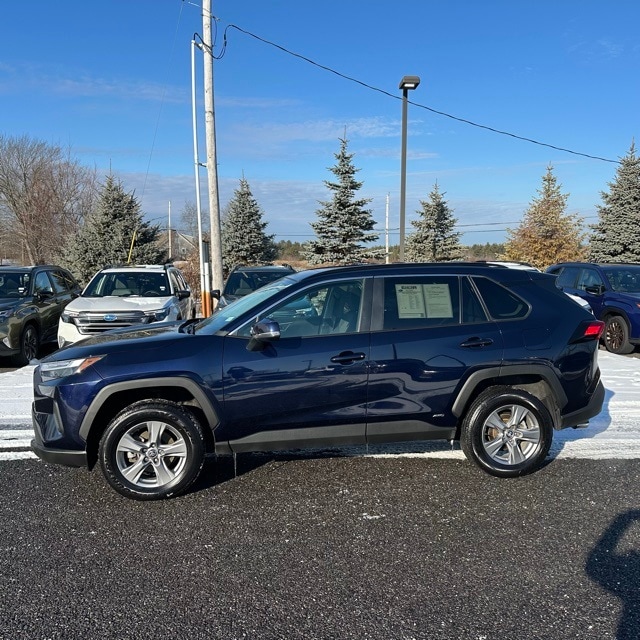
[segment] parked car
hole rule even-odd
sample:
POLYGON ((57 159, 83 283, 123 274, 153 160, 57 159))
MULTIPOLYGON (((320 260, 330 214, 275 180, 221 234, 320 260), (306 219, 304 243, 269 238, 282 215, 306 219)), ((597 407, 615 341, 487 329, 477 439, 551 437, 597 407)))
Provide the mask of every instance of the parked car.
POLYGON ((0 266, 0 356, 12 356, 17 365, 22 366, 38 356, 42 344, 55 342, 59 318, 66 305, 80 294, 82 288, 68 270, 53 265, 41 265, 37 266, 0 266))
POLYGON ((607 350, 613 353, 622 354, 631 353, 640 342, 640 265, 627 263, 612 263, 604 264, 576 262, 554 264, 546 270, 557 277, 555 285, 566 293, 576 295, 588 302, 597 318, 605 322, 605 329, 603 333, 602 340, 607 350))
POLYGON ((465 455, 488 474, 507 478, 532 472, 543 464, 555 429, 583 426, 602 409, 604 392, 597 363, 597 346, 604 325, 558 290, 551 275, 468 263, 359 265, 296 272, 239 299, 206 319, 135 328, 98 335, 49 355, 34 369, 34 438, 31 448, 45 461, 91 468, 98 463, 111 486, 123 495, 141 500, 163 498, 185 491, 200 473, 205 453, 234 454, 242 452, 433 439, 460 440, 465 455))
POLYGON ((233 268, 228 276, 222 291, 216 290, 212 292, 213 297, 218 299, 218 303, 217 308, 224 307, 235 300, 256 290, 257 289, 295 271, 290 265, 276 265, 250 266, 240 265, 233 268))
POLYGON ((195 317, 195 304, 188 285, 179 269, 171 265, 138 265, 111 267, 100 270, 91 280, 79 296, 61 314, 58 326, 58 345, 62 347, 87 337, 107 331, 134 325, 190 319, 195 317))

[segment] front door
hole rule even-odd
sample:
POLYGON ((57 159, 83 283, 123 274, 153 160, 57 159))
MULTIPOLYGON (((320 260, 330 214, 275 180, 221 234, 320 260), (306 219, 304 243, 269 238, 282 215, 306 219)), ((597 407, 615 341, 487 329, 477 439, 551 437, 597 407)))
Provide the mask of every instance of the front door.
POLYGON ((262 450, 364 443, 369 351, 369 332, 365 330, 363 306, 364 281, 359 279, 338 281, 309 289, 277 305, 261 317, 274 319, 280 324, 281 338, 266 345, 259 351, 248 351, 249 324, 225 339, 223 363, 223 378, 225 421, 216 432, 217 440, 229 440, 234 451, 262 450))

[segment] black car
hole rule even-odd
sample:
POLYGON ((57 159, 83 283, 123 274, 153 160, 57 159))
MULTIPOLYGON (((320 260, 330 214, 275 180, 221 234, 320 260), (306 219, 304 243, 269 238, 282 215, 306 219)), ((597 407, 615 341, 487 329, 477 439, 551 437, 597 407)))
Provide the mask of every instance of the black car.
POLYGON ((613 353, 622 354, 631 353, 640 343, 640 265, 632 263, 595 263, 572 262, 553 265, 546 270, 557 277, 556 285, 566 293, 578 296, 588 302, 597 318, 605 322, 605 328, 602 339, 607 350, 613 353))
POLYGON ((223 307, 237 299, 252 292, 265 285, 275 281, 284 276, 296 272, 290 265, 276 265, 250 266, 240 265, 233 268, 228 276, 222 291, 216 290, 212 292, 213 297, 218 299, 217 309, 223 307))
POLYGON ((206 451, 219 454, 431 439, 459 440, 466 456, 489 474, 508 478, 532 472, 543 464, 555 429, 583 426, 602 409, 604 393, 597 361, 597 347, 603 324, 557 289, 554 277, 543 273, 461 263, 358 266, 295 272, 225 307, 207 319, 112 332, 92 337, 46 357, 34 370, 34 452, 48 462, 92 468, 98 463, 110 484, 123 495, 138 499, 164 498, 185 491, 200 473, 206 451))
POLYGON ((18 365, 25 365, 32 359, 37 357, 42 343, 56 343, 59 318, 66 305, 80 294, 82 288, 68 270, 52 265, 41 265, 37 266, 0 266, 0 356, 13 356, 18 365))

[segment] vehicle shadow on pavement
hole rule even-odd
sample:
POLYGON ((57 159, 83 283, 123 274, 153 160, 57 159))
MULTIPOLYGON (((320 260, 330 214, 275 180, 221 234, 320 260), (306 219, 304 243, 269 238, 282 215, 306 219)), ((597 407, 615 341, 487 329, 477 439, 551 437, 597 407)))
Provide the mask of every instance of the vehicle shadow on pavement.
POLYGON ((587 558, 585 570, 591 580, 620 599, 623 607, 616 635, 616 640, 638 640, 638 622, 640 618, 640 605, 638 576, 640 575, 640 510, 636 509, 621 514, 613 520, 594 547, 587 558))
POLYGON ((198 479, 186 493, 193 493, 210 489, 214 487, 236 479, 241 476, 251 473, 267 465, 274 463, 278 466, 295 460, 345 457, 349 456, 344 450, 332 449, 320 450, 315 449, 311 450, 303 450, 272 452, 251 452, 238 454, 235 459, 232 455, 216 456, 210 456, 206 458, 202 471, 198 479))
POLYGON ((305 460, 315 460, 331 458, 376 457, 423 457, 460 460, 466 460, 457 440, 453 445, 441 440, 428 440, 353 446, 285 450, 268 452, 248 452, 237 454, 235 460, 232 455, 207 456, 200 476, 187 493, 191 493, 209 489, 255 471, 267 465, 273 465, 277 468, 290 462, 305 460))

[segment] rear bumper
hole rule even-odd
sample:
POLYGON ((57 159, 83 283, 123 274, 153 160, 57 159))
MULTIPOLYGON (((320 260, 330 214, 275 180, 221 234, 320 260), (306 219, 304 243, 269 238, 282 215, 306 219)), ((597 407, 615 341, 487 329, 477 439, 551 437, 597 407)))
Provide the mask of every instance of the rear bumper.
POLYGON ((562 416, 560 428, 585 426, 589 419, 597 415, 601 412, 605 397, 605 389, 601 381, 599 381, 588 405, 578 411, 568 414, 562 416))

